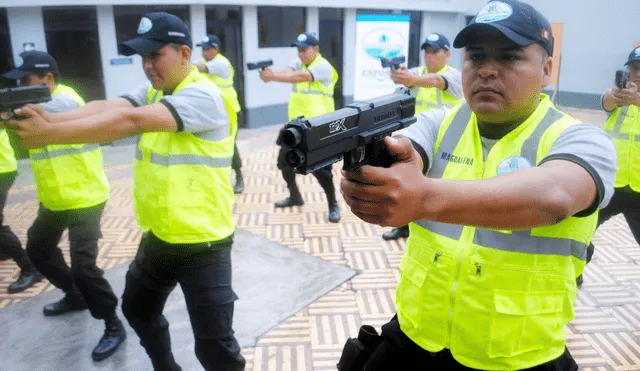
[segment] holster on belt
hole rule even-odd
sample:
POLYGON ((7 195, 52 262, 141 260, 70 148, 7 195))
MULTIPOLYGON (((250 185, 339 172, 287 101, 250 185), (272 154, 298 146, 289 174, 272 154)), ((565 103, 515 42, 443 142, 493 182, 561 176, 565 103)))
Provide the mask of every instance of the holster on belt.
POLYGON ((372 326, 368 325, 362 325, 357 338, 349 338, 346 342, 340 359, 337 365, 337 369, 340 371, 361 371, 361 370, 366 362, 371 356, 375 350, 382 342, 382 338, 372 326))

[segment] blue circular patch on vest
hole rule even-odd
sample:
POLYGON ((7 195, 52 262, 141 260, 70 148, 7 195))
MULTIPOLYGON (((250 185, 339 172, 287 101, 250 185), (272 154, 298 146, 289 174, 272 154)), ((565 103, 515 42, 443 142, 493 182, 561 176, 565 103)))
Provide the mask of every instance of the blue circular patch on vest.
POLYGON ((497 170, 497 174, 500 175, 507 174, 518 170, 524 168, 532 168, 531 164, 528 159, 522 156, 512 156, 505 159, 498 165, 497 170))

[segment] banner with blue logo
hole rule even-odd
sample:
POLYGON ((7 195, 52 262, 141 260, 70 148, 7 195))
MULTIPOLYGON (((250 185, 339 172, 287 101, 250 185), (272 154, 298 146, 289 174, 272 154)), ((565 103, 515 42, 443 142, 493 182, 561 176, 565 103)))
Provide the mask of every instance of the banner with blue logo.
POLYGON ((394 91, 396 85, 390 78, 390 68, 382 68, 380 58, 388 58, 402 55, 408 57, 410 15, 386 14, 365 15, 363 14, 356 17, 356 29, 355 76, 354 101, 366 100, 388 94, 394 91))

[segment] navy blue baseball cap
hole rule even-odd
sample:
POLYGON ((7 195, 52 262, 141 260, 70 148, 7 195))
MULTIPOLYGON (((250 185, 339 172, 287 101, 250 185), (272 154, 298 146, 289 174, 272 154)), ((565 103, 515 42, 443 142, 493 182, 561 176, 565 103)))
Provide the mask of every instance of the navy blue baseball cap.
POLYGON ((640 61, 640 47, 639 47, 635 49, 629 54, 628 60, 625 64, 625 65, 629 65, 631 63, 636 61, 640 61))
POLYGON ((426 49, 427 47, 431 47, 434 49, 438 50, 442 49, 446 50, 450 50, 450 43, 448 39, 443 35, 439 33, 432 33, 427 37, 421 47, 421 49, 426 49))
POLYGON ((177 16, 164 12, 154 12, 144 14, 139 24, 137 32, 139 37, 122 43, 118 47, 119 53, 126 56, 137 54, 147 54, 159 49, 168 44, 172 43, 192 47, 192 41, 190 31, 184 22, 177 16))
POLYGON ((501 0, 499 1, 490 1, 484 7, 472 20, 469 24, 459 32, 454 41, 454 48, 461 48, 467 46, 470 40, 479 32, 484 30, 495 29, 499 31, 510 40, 516 44, 522 46, 526 46, 538 43, 547 51, 549 55, 553 55, 553 38, 551 26, 548 20, 539 12, 529 4, 516 0, 501 0))
POLYGON ((220 48, 221 44, 221 42, 219 38, 215 35, 208 35, 203 38, 203 39, 201 43, 200 43, 196 45, 205 49, 210 48, 220 48))
POLYGON ((292 43, 291 46, 294 47, 300 47, 305 48, 319 45, 319 41, 317 37, 315 37, 312 33, 306 32, 301 34, 297 37, 297 38, 296 42, 292 43))
POLYGON ((33 73, 40 72, 59 72, 58 66, 54 58, 46 52, 33 50, 35 51, 30 51, 21 53, 18 58, 15 69, 2 75, 2 77, 9 79, 21 79, 33 73))

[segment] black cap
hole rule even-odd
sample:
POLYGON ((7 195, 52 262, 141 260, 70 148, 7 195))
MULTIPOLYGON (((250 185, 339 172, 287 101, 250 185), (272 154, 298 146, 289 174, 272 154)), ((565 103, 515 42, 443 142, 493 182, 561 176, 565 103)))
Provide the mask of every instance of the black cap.
POLYGON ((631 63, 636 61, 640 61, 640 47, 638 47, 632 51, 629 55, 628 60, 625 64, 625 66, 630 64, 631 63))
POLYGON ((548 20, 539 12, 530 5, 526 3, 516 0, 501 0, 499 1, 491 1, 485 5, 483 9, 477 14, 467 26, 460 31, 454 41, 454 47, 459 48, 467 46, 471 38, 480 31, 490 29, 497 29, 509 39, 520 46, 526 46, 538 43, 547 51, 549 55, 553 55, 553 38, 551 26, 548 20))
POLYGON ((203 39, 201 43, 200 43, 196 45, 205 49, 210 48, 220 48, 221 44, 221 42, 219 38, 215 35, 208 35, 203 38, 203 39))
POLYGON ((434 49, 438 50, 442 49, 446 50, 450 50, 450 43, 448 39, 443 35, 439 33, 432 33, 427 37, 421 47, 421 49, 426 49, 427 47, 431 47, 434 49))
POLYGON ((2 75, 2 77, 9 79, 21 79, 32 73, 39 72, 59 72, 58 66, 54 58, 46 52, 33 50, 35 51, 30 51, 21 53, 18 59, 15 69, 2 75))
POLYGON ((117 47, 120 54, 127 56, 135 54, 147 54, 159 49, 168 44, 171 43, 192 47, 192 41, 190 31, 184 22, 177 16, 164 12, 154 12, 144 14, 139 24, 137 32, 139 36, 136 38, 122 43, 117 47))
POLYGON ((300 47, 305 48, 313 46, 318 46, 319 44, 319 40, 312 33, 306 32, 301 34, 297 37, 297 41, 291 44, 292 47, 300 47))

